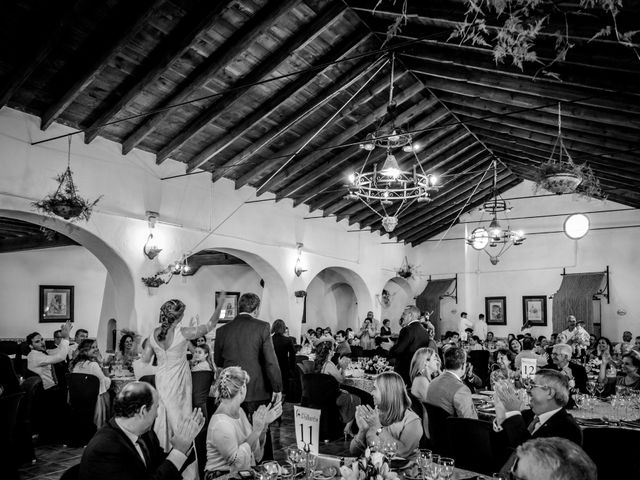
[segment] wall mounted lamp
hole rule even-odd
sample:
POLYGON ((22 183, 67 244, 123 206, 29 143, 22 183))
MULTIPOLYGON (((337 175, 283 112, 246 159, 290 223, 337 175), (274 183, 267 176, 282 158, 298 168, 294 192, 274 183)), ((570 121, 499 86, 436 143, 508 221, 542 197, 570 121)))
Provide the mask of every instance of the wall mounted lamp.
POLYGON ((307 271, 307 270, 303 268, 301 259, 303 243, 298 242, 297 245, 296 243, 298 253, 297 254, 297 259, 294 268, 294 272, 297 277, 299 277, 302 273, 307 271))
POLYGON ((154 241, 153 233, 152 232, 155 227, 156 221, 158 217, 158 212, 147 211, 146 214, 150 231, 147 240, 144 245, 143 250, 144 255, 149 259, 152 260, 163 250, 157 247, 154 241))

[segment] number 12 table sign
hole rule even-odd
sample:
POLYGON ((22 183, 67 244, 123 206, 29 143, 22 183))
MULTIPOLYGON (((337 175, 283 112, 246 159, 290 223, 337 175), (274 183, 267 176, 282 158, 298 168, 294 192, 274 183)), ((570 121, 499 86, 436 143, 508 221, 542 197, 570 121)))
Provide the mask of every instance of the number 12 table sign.
POLYGON ((294 406, 295 428, 297 447, 306 452, 307 451, 314 455, 318 455, 320 419, 321 410, 297 406, 294 406))
POLYGON ((537 361, 534 357, 533 359, 529 358, 521 358, 521 374, 522 378, 531 378, 531 379, 535 376, 537 369, 537 361))

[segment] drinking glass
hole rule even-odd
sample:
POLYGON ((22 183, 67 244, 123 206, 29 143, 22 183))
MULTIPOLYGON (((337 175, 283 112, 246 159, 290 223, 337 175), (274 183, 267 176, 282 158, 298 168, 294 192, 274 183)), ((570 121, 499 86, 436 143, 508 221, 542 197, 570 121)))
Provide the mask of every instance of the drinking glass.
POLYGON ((317 456, 316 456, 312 454, 308 454, 307 459, 307 478, 309 479, 313 479, 315 474, 315 470, 317 465, 317 456))
POLYGON ((455 464, 454 459, 446 457, 441 457, 439 462, 441 466, 440 477, 445 480, 449 480, 452 476, 454 472, 454 466, 455 464))
POLYGON ((436 454, 432 454, 431 462, 428 464, 427 470, 429 477, 433 480, 437 480, 441 470, 440 456, 436 454))
POLYGON ((286 452, 289 462, 293 464, 294 466, 299 464, 302 458, 303 452, 303 451, 296 446, 291 446, 287 448, 286 452))
POLYGON ((432 452, 427 449, 420 449, 418 454, 416 458, 416 462, 420 470, 420 474, 422 479, 424 480, 426 476, 427 471, 432 460, 432 452))
POLYGON ((383 448, 383 452, 387 457, 390 461, 395 456, 398 450, 398 447, 397 442, 393 441, 389 441, 384 443, 383 448))
POLYGON ((374 439, 370 441, 368 445, 372 453, 375 452, 379 451, 381 448, 380 441, 375 439, 374 439))
POLYGON ((267 480, 276 480, 280 472, 280 465, 275 461, 268 461, 260 464, 260 470, 267 480))
POLYGON ((587 390, 592 397, 593 397, 596 386, 596 381, 592 380, 589 380, 586 385, 587 390))
POLYGON ((280 474, 283 480, 290 480, 294 478, 296 471, 296 467, 290 462, 280 466, 280 474))

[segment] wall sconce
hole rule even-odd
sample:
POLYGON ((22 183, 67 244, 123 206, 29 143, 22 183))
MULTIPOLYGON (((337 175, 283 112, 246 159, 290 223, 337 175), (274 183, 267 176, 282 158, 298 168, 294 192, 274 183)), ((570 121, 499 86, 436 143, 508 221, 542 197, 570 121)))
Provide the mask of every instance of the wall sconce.
POLYGON ((297 259, 294 268, 294 272, 297 277, 299 277, 302 273, 307 271, 307 270, 303 268, 301 259, 303 243, 297 243, 297 249, 298 251, 297 255, 297 259))
POLYGON ((153 240, 153 236, 152 231, 155 227, 156 221, 159 213, 155 212, 147 211, 146 214, 150 231, 147 240, 144 245, 143 250, 144 255, 149 259, 152 260, 163 250, 157 246, 153 240))

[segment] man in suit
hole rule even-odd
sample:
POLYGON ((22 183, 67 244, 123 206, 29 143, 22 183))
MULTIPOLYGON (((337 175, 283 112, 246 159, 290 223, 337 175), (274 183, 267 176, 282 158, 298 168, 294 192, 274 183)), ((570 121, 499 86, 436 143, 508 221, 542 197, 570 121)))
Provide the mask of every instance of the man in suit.
POLYGON ((396 343, 389 351, 389 357, 395 357, 395 371, 400 374, 406 385, 411 385, 410 372, 410 366, 413 355, 419 348, 429 346, 429 335, 427 331, 420 322, 420 310, 415 305, 410 305, 405 308, 400 321, 401 329, 396 343))
POLYGON ((195 409, 190 418, 180 424, 171 441, 172 449, 168 454, 163 451, 152 428, 157 412, 159 399, 157 391, 146 382, 132 382, 124 387, 114 401, 114 417, 96 433, 85 449, 80 463, 79 480, 134 480, 143 479, 166 480, 182 479, 181 471, 196 436, 203 427, 205 420, 199 409, 195 409))
POLYGON ((478 419, 477 414, 472 399, 470 390, 463 381, 465 377, 466 367, 466 352, 461 348, 453 346, 445 350, 444 355, 444 371, 430 383, 427 395, 426 403, 439 407, 446 411, 450 415, 460 417, 478 419))
MULTIPOLYGON (((255 318, 259 314, 260 300, 256 294, 246 293, 239 298, 238 314, 231 322, 219 328, 216 333, 214 349, 214 359, 216 366, 223 368, 231 366, 239 366, 249 374, 250 378, 245 399, 242 406, 250 420, 253 413, 262 405, 280 402, 282 395, 282 379, 270 332, 270 327, 268 323, 255 318)), ((273 456, 270 432, 267 430, 267 437, 265 442, 263 460, 272 460, 273 456)))
POLYGON ((585 452, 574 443, 562 438, 553 437, 529 440, 517 449, 517 463, 513 466, 511 478, 526 480, 549 480, 553 479, 574 480, 597 480, 597 467, 585 452))
MULTIPOLYGON (((535 376, 532 383, 528 384, 528 392, 530 399, 530 409, 520 411, 522 403, 513 385, 505 381, 498 382, 495 387, 496 392, 494 400, 496 411, 496 418, 494 422, 494 431, 503 432, 508 448, 514 450, 531 438, 562 437, 581 446, 582 440, 582 433, 574 419, 564 408, 569 400, 569 385, 566 376, 559 372, 548 369, 541 369, 535 376)), ((513 454, 503 470, 508 469, 516 458, 513 454)))
POLYGON ((559 371, 565 375, 568 379, 570 388, 576 388, 582 393, 589 393, 586 387, 587 383, 587 376, 585 368, 583 366, 573 362, 571 360, 573 350, 571 346, 567 344, 557 344, 553 346, 551 357, 553 364, 548 366, 548 368, 559 371))

